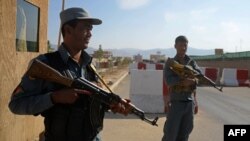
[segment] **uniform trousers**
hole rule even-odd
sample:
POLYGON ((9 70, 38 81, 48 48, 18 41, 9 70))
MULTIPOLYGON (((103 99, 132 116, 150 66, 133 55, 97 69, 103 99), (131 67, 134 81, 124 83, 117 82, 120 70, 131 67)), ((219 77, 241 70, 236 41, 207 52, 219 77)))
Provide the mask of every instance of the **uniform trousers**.
POLYGON ((169 111, 167 114, 167 119, 165 123, 163 131, 164 131, 164 135, 163 136, 162 141, 188 141, 189 135, 192 131, 193 127, 194 109, 194 102, 191 100, 187 101, 172 101, 171 104, 169 111))

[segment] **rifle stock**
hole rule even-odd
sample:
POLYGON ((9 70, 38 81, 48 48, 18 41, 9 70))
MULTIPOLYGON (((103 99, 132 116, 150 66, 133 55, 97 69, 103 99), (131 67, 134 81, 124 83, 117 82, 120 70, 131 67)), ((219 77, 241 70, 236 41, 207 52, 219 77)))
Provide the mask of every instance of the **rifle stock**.
POLYGON ((73 80, 66 77, 62 75, 56 70, 50 67, 44 63, 36 59, 35 59, 30 66, 26 73, 29 77, 34 78, 42 79, 58 83, 66 86, 71 87, 73 80))
MULTIPOLYGON (((120 102, 124 102, 124 100, 117 95, 113 93, 110 93, 99 87, 87 80, 83 78, 79 78, 75 79, 68 78, 62 75, 56 70, 52 68, 44 63, 36 59, 37 60, 34 60, 26 73, 29 77, 34 78, 42 79, 60 84, 64 85, 65 86, 75 88, 87 90, 91 92, 92 92, 91 96, 96 99, 109 106, 112 104, 118 103, 120 102)), ((145 116, 145 113, 140 109, 131 103, 128 103, 131 109, 131 113, 135 115, 141 119, 142 120, 154 126, 158 126, 157 123, 158 117, 157 117, 153 120, 151 120, 145 116)))

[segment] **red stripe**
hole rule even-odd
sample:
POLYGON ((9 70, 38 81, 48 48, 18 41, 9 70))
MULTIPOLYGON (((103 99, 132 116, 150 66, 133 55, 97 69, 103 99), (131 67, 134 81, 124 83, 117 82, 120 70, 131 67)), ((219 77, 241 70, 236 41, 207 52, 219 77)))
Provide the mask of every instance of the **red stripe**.
POLYGON ((237 79, 240 87, 241 86, 247 86, 250 85, 246 83, 248 79, 248 70, 244 69, 237 69, 237 79))
POLYGON ((205 71, 205 76, 206 76, 215 82, 217 79, 218 69, 214 68, 206 68, 205 71))

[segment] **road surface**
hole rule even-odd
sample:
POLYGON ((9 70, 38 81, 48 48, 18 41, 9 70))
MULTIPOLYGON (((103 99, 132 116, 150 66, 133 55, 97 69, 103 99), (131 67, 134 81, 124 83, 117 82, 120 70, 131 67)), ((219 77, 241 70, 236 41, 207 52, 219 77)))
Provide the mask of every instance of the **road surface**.
MULTIPOLYGON (((211 87, 199 87, 197 91, 198 97, 199 109, 199 113, 195 117, 194 123, 194 127, 193 131, 190 136, 190 141, 223 141, 223 128, 224 124, 250 124, 250 88, 246 87, 227 87, 223 88, 223 93, 211 87)), ((164 114, 157 114, 159 115, 152 114, 146 115, 152 118, 158 116, 160 117, 158 122, 159 126, 158 127, 152 126, 142 121, 134 116, 130 115, 126 117, 118 114, 107 113, 105 118, 104 125, 104 129, 101 134, 103 141, 113 141, 117 140, 122 141, 160 141, 162 137, 163 133, 163 127, 166 119, 164 114)), ((129 98, 129 91, 130 77, 129 75, 123 79, 118 86, 114 91, 122 97, 125 98, 129 98)))

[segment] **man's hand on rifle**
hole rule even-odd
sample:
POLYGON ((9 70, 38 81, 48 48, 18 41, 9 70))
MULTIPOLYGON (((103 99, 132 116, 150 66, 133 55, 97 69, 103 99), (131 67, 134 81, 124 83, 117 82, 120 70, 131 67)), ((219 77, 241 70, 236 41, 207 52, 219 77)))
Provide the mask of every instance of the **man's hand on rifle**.
POLYGON ((52 102, 56 104, 56 103, 67 104, 71 104, 75 102, 79 97, 79 95, 83 94, 87 95, 91 95, 91 92, 85 90, 77 89, 70 88, 66 89, 62 89, 57 91, 55 91, 51 94, 51 98, 52 102))
POLYGON ((128 99, 123 99, 121 102, 113 104, 110 105, 110 108, 113 113, 119 113, 124 115, 128 115, 131 111, 132 107, 130 104, 130 100, 128 99))
POLYGON ((193 78, 187 78, 183 79, 180 83, 180 85, 185 86, 191 86, 196 85, 196 80, 193 78))

